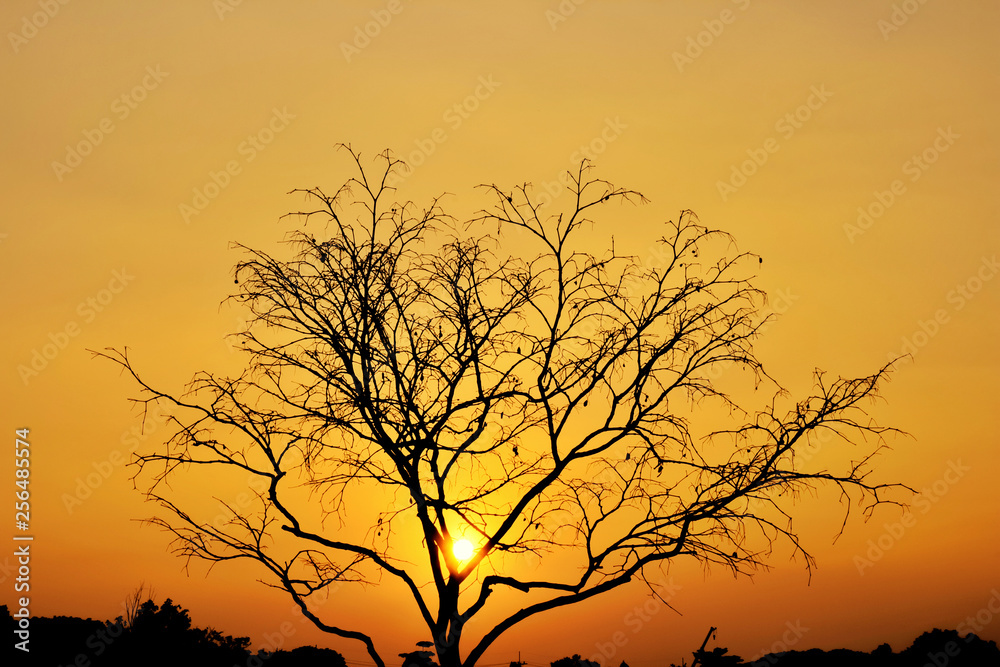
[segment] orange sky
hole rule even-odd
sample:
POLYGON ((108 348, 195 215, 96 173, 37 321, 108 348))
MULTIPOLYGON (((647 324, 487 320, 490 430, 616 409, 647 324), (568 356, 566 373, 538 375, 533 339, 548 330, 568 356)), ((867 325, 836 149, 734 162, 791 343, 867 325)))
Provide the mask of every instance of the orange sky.
MULTIPOLYGON (((853 519, 837 544, 837 498, 828 492, 797 506, 798 529, 820 564, 809 586, 802 566, 776 552, 772 570, 749 581, 679 563, 671 571, 675 612, 654 606, 640 586, 532 621, 500 641, 483 662, 507 662, 520 650, 535 664, 575 653, 643 667, 689 656, 710 625, 719 626, 718 643, 748 658, 794 635, 796 648, 845 646, 868 650, 887 640, 898 650, 931 626, 952 627, 984 610, 1000 586, 997 428, 1000 313, 997 136, 1000 5, 979 1, 796 1, 790 0, 493 2, 179 0, 175 2, 7 0, 0 9, 4 102, 0 109, 0 182, 6 211, 0 229, 3 314, 3 424, 8 435, 27 425, 32 441, 33 612, 111 618, 140 581, 189 608, 196 623, 251 636, 259 646, 288 622, 291 644, 320 643, 362 660, 360 644, 336 642, 303 626, 282 597, 252 581, 259 574, 246 564, 184 573, 161 533, 132 521, 149 513, 121 464, 139 421, 124 399, 135 392, 109 365, 91 360, 86 348, 130 345, 136 362, 162 385, 178 389, 196 369, 233 370, 240 366, 222 336, 243 326, 233 310, 218 305, 232 288, 233 241, 271 249, 287 227, 277 217, 301 204, 288 190, 319 185, 332 190, 351 174, 337 142, 349 142, 368 156, 387 147, 417 164, 400 194, 419 203, 447 190, 449 210, 461 217, 486 203, 472 189, 477 183, 551 183, 589 147, 602 177, 647 194, 652 203, 624 214, 614 231, 641 255, 656 225, 686 207, 766 259, 759 282, 783 314, 760 341, 759 352, 774 376, 801 395, 815 366, 843 376, 871 373, 889 357, 915 350, 914 361, 895 373, 874 416, 913 434, 880 459, 876 475, 928 488, 901 529, 899 513, 886 508, 867 523, 853 519), (880 538, 886 549, 859 572, 859 561, 880 538)), ((362 624, 401 614, 397 629, 378 634, 389 657, 424 637, 389 591, 344 589, 332 603, 354 610, 362 624)), ((0 603, 13 604, 12 555, 0 556, 0 603)), ((1000 640, 1000 620, 990 614, 981 636, 1000 640)), ((12 479, 10 455, 1 468, 12 479)))

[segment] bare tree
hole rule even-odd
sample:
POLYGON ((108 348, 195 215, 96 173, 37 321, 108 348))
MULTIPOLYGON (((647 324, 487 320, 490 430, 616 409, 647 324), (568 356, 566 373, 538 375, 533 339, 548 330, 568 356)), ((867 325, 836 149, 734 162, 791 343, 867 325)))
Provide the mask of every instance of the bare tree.
POLYGON ((140 406, 166 401, 176 433, 163 446, 137 453, 137 482, 166 511, 151 520, 171 533, 179 555, 215 562, 241 558, 256 560, 320 630, 362 642, 377 665, 384 665, 370 630, 346 626, 351 615, 309 604, 334 587, 392 578, 408 590, 443 667, 471 667, 503 632, 539 613, 599 596, 681 556, 747 574, 763 567, 774 542, 787 540, 810 568, 812 560, 794 533, 788 508, 797 493, 824 485, 838 487, 848 515, 855 501, 869 513, 895 484, 868 483, 869 463, 889 430, 871 421, 864 410, 888 372, 886 367, 867 377, 831 381, 817 372, 815 394, 783 409, 784 394, 755 357, 752 344, 764 324, 764 295, 751 284, 761 258, 738 250, 728 234, 703 226, 689 210, 663 225, 655 262, 642 263, 611 248, 595 255, 584 246, 593 215, 616 203, 645 201, 641 195, 592 177, 586 163, 571 178, 566 212, 550 216, 533 200, 530 184, 509 189, 483 185, 493 204, 465 224, 455 224, 436 199, 425 210, 394 202, 387 181, 402 163, 383 152, 375 179, 349 147, 358 172, 334 194, 302 189, 313 208, 290 215, 301 224, 286 239, 292 251, 286 260, 243 246, 233 301, 249 309, 251 326, 235 336, 248 359, 245 372, 233 378, 200 372, 182 396, 154 388, 135 370, 126 350, 100 353, 123 367, 141 386, 140 406), (258 503, 252 510, 230 504, 228 523, 207 521, 176 500, 168 482, 194 468, 233 471, 248 479, 258 503), (727 368, 775 390, 759 412, 745 411, 717 380, 727 368), (843 454, 840 470, 812 468, 794 455, 823 433, 862 450, 843 454), (466 625, 486 608, 498 619, 463 651, 466 625), (521 597, 512 609, 494 611, 490 596, 500 589, 521 597), (728 422, 700 428, 696 415, 714 405, 728 422), (514 231, 527 255, 508 256, 500 240, 514 231), (395 501, 375 514, 357 498, 391 498, 395 501), (555 572, 524 566, 526 557, 560 562, 555 572))

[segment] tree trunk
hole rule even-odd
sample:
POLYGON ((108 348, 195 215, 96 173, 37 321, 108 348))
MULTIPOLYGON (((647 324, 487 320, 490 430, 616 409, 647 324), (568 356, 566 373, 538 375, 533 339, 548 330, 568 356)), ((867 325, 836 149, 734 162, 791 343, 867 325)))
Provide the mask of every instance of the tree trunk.
POLYGON ((457 630, 452 632, 447 640, 439 645, 438 652, 440 667, 461 667, 462 662, 459 650, 459 639, 461 630, 457 630))
POLYGON ((461 667, 462 662, 459 649, 461 635, 463 628, 463 623, 458 614, 458 601, 460 582, 454 579, 450 579, 440 599, 441 603, 438 620, 440 630, 435 640, 440 667, 461 667))

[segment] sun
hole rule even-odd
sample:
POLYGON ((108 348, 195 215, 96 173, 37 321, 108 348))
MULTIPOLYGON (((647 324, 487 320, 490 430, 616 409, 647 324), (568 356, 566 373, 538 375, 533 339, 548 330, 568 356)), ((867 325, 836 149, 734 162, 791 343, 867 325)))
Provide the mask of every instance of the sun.
POLYGON ((474 554, 474 545, 469 540, 463 539, 459 539, 453 543, 452 547, 453 553, 457 560, 462 561, 468 560, 474 554))

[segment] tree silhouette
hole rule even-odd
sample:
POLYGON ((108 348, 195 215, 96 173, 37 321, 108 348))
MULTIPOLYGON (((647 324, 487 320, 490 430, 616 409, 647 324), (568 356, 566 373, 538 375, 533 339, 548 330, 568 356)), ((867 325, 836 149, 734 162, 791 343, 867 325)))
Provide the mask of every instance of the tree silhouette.
POLYGON ((292 215, 286 258, 243 246, 232 302, 249 310, 250 327, 234 336, 248 363, 237 378, 199 372, 181 395, 156 388, 139 375, 125 349, 96 354, 119 363, 140 385, 139 406, 167 402, 175 433, 164 445, 137 452, 136 482, 164 511, 150 520, 171 533, 179 555, 215 562, 241 558, 256 560, 320 630, 362 642, 377 665, 384 665, 369 630, 353 627, 351 612, 313 604, 338 587, 392 580, 409 593, 443 667, 471 667, 504 631, 542 612, 586 600, 641 578, 673 558, 687 557, 749 575, 763 566, 774 541, 786 539, 811 568, 811 558, 795 536, 787 509, 797 493, 821 485, 837 486, 846 502, 845 522, 855 500, 869 513, 895 484, 868 483, 869 462, 889 429, 870 421, 864 409, 889 371, 887 366, 864 378, 831 380, 817 372, 815 395, 790 403, 754 354, 752 343, 765 323, 765 295, 751 284, 761 258, 738 250, 728 234, 703 226, 689 210, 663 225, 654 263, 617 252, 612 236, 604 252, 588 252, 592 215, 607 214, 612 203, 643 203, 642 195, 593 177, 586 163, 572 177, 566 212, 549 215, 533 200, 531 187, 483 186, 493 205, 460 225, 434 199, 426 209, 394 202, 387 181, 402 163, 384 152, 373 176, 348 146, 358 174, 331 196, 318 187, 297 191, 312 207, 292 215), (248 484, 256 504, 228 501, 226 522, 202 516, 167 483, 201 469, 211 470, 211 481, 195 488, 207 498, 224 478, 248 484), (794 456, 818 437, 830 435, 863 451, 844 455, 839 471, 815 467, 794 456), (756 412, 745 410, 717 379, 726 371, 775 390, 756 412), (466 653, 461 646, 468 623, 487 607, 494 616, 466 653), (697 423, 698 412, 719 409, 723 421, 705 429, 697 423), (462 561, 451 548, 460 538, 473 542, 472 554, 462 561), (511 256, 500 242, 516 232, 519 250, 511 256))
POLYGON ((702 649, 694 652, 694 661, 691 666, 698 665, 702 667, 737 667, 743 664, 742 658, 735 655, 728 655, 728 648, 716 647, 710 651, 702 649))
POLYGON ((347 667, 346 662, 342 655, 330 649, 323 649, 312 646, 305 646, 285 651, 279 651, 262 655, 260 662, 268 667, 347 667))
POLYGON ((579 654, 574 654, 573 656, 561 658, 551 662, 549 667, 595 667, 598 663, 583 659, 579 654))
MULTIPOLYGON (((117 665, 132 665, 140 661, 145 665, 175 665, 182 662, 189 665, 215 665, 244 663, 249 653, 250 638, 224 635, 218 630, 194 627, 189 612, 168 598, 159 606, 150 598, 135 607, 128 625, 122 625, 122 616, 116 620, 117 632, 112 634, 113 639, 109 640, 107 654, 100 664, 117 665)), ((130 603, 144 589, 140 589, 126 600, 130 603)))

